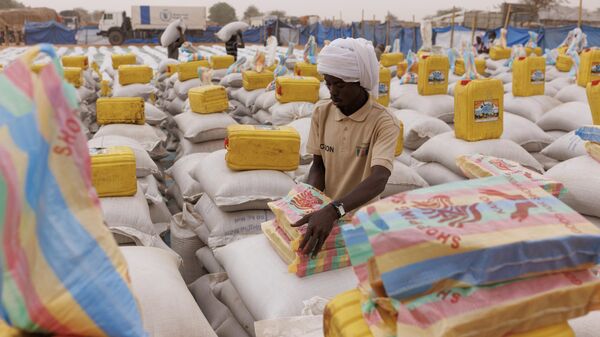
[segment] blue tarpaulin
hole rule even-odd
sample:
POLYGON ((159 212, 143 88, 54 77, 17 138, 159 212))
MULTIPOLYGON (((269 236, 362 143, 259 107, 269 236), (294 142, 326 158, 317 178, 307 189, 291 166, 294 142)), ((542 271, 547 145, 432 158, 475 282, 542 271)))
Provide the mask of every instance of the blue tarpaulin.
POLYGON ((61 24, 54 21, 50 21, 46 22, 25 22, 25 41, 27 45, 39 44, 40 43, 63 44, 76 44, 76 30, 71 30, 61 24))
MULTIPOLYGON (((279 27, 299 31, 299 44, 304 46, 311 35, 315 36, 318 45, 322 47, 326 40, 333 40, 346 37, 361 37, 374 42, 374 44, 392 44, 395 39, 400 39, 401 51, 406 54, 409 50, 416 51, 422 46, 420 27, 408 27, 392 26, 388 28, 386 24, 359 23, 355 22, 348 26, 338 28, 328 27, 318 23, 312 25, 295 28, 279 22, 279 27)), ((538 33, 538 45, 543 48, 555 48, 565 39, 567 35, 576 26, 567 26, 551 28, 538 28, 531 30, 538 33)), ((267 35, 275 34, 276 27, 275 20, 261 27, 249 29, 243 33, 244 42, 254 44, 262 44, 267 35)), ((529 39, 529 29, 509 26, 507 36, 508 46, 527 43, 529 39)), ((198 43, 223 43, 214 35, 222 27, 208 27, 202 37, 187 37, 188 41, 198 43)), ((600 27, 583 26, 582 30, 587 34, 589 46, 600 46, 600 27)), ((435 43, 437 34, 449 33, 451 27, 433 28, 433 39, 435 43)), ((157 43, 157 39, 143 40, 127 40, 126 43, 157 43)), ((468 27, 455 26, 455 31, 464 33, 472 30, 468 27)), ((494 31, 499 39, 500 28, 488 30, 488 32, 494 31)), ((488 37, 484 37, 485 42, 488 37)))

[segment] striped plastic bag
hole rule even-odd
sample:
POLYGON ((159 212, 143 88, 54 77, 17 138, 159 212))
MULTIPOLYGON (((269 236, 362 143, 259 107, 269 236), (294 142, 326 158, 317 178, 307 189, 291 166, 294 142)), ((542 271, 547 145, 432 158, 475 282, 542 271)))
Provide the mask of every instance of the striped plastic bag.
MULTIPOLYGON (((572 209, 542 189, 534 182, 522 175, 492 177, 446 184, 399 194, 364 207, 355 214, 352 226, 343 226, 343 233, 352 263, 364 264, 370 256, 374 256, 387 296, 400 300, 452 288, 484 285, 549 273, 587 268, 599 263, 600 230, 572 209)), ((357 274, 362 282, 365 278, 364 274, 357 274)))
POLYGON ((282 259, 288 266, 288 272, 296 274, 299 277, 303 277, 350 266, 350 260, 344 247, 338 247, 334 245, 326 244, 314 259, 308 256, 304 256, 291 246, 291 240, 284 230, 278 224, 276 220, 268 222, 262 224, 262 230, 274 249, 282 259))
POLYGON ((0 239, 3 243, 0 247, 0 271, 2 275, 0 283, 0 320, 21 331, 85 337, 108 336, 131 337, 146 336, 135 299, 131 291, 126 262, 120 252, 112 236, 104 224, 98 198, 92 186, 87 142, 77 118, 75 90, 61 78, 63 71, 52 45, 41 45, 30 50, 6 68, 0 79, 0 239), (53 59, 38 75, 30 72, 30 64, 41 51, 53 59))
POLYGON ((558 198, 564 195, 566 191, 563 184, 546 178, 542 175, 532 170, 526 168, 516 162, 505 159, 479 154, 474 154, 470 155, 464 155, 457 158, 456 163, 466 177, 473 179, 501 175, 508 175, 521 174, 539 184, 546 191, 558 198))
POLYGON ((600 143, 594 142, 586 142, 585 144, 585 148, 589 155, 597 161, 600 162, 600 143))
POLYGON ((566 322, 571 319, 584 316, 589 312, 600 309, 600 278, 596 270, 582 270, 546 275, 485 286, 464 288, 453 288, 400 302, 395 299, 376 297, 371 293, 363 291, 360 299, 362 312, 365 321, 374 337, 410 336, 415 337, 441 337, 450 336, 473 337, 506 337, 515 334, 522 336, 572 336, 572 332, 566 322))
MULTIPOLYGON (((600 278, 593 270, 577 271, 553 274, 481 287, 465 288, 456 288, 422 297, 403 303, 398 309, 397 336, 434 337, 455 336, 474 337, 482 336, 491 337, 501 337, 517 333, 534 332, 538 329, 563 324, 568 320, 585 315, 589 312, 600 308, 600 278)), ((554 333, 547 336, 567 336, 572 334, 560 334, 556 332, 569 331, 568 326, 564 325, 554 333)))
POLYGON ((582 139, 583 140, 593 142, 600 143, 600 125, 596 125, 598 126, 588 126, 582 127, 576 130, 576 135, 582 139))

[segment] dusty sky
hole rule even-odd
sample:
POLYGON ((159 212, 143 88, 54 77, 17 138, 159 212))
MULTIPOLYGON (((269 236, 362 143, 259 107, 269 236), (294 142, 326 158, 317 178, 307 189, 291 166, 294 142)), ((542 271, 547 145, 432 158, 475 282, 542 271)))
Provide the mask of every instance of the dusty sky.
MULTIPOLYGON (((361 20, 361 10, 364 9, 365 19, 372 19, 374 14, 377 19, 383 19, 388 10, 402 20, 412 20, 412 16, 419 20, 424 16, 434 13, 439 9, 451 8, 455 4, 468 9, 491 10, 503 0, 462 0, 458 1, 440 0, 366 0, 361 1, 353 0, 297 0, 293 1, 285 0, 224 0, 236 9, 236 13, 240 18, 248 5, 256 5, 262 12, 279 9, 285 10, 288 15, 294 15, 298 16, 312 14, 330 18, 334 16, 339 19, 341 9, 342 18, 346 21, 361 20)), ((75 7, 82 7, 93 10, 97 9, 109 11, 117 11, 126 10, 129 14, 131 5, 163 5, 177 6, 204 5, 208 7, 222 0, 201 1, 179 0, 112 0, 92 1, 70 0, 21 0, 28 6, 44 6, 54 8, 58 10, 71 9, 75 7)), ((600 8, 600 0, 583 0, 585 8, 593 10, 600 8)), ((567 0, 568 4, 573 6, 578 5, 579 0, 567 0)))

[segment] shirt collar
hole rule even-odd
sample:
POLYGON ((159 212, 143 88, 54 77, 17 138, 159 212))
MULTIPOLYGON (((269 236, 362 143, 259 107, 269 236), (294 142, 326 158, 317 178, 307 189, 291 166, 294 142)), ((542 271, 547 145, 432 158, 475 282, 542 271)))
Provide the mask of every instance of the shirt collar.
POLYGON ((335 120, 339 122, 345 119, 350 119, 357 122, 361 122, 365 121, 369 113, 372 109, 373 103, 371 98, 369 95, 369 98, 365 104, 358 110, 351 115, 349 116, 344 115, 334 104, 334 106, 336 110, 336 115, 335 120))

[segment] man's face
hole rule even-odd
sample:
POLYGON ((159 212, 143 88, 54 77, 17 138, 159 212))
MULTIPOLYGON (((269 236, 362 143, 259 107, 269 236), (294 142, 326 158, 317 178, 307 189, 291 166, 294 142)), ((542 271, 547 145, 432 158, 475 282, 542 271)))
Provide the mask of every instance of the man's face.
POLYGON ((361 88, 359 82, 345 82, 338 78, 330 75, 324 75, 326 85, 330 92, 333 103, 340 109, 351 106, 353 102, 361 97, 361 88))

